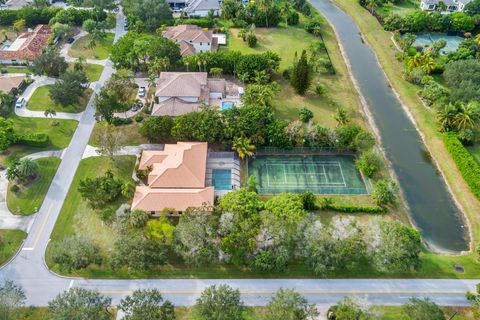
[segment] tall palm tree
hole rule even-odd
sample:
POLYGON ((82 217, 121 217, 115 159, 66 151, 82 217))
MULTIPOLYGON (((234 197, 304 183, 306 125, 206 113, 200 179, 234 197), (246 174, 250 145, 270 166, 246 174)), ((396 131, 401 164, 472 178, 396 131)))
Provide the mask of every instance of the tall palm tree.
POLYGON ((435 69, 435 62, 430 53, 427 53, 423 55, 422 60, 422 66, 428 75, 429 74, 435 69))
POLYGON ((235 137, 233 141, 232 149, 237 152, 237 153, 241 159, 243 159, 247 156, 251 156, 253 155, 256 148, 255 145, 251 144, 251 142, 250 138, 247 138, 243 136, 239 137, 235 137))
POLYGON ((422 66, 424 58, 422 54, 418 52, 414 56, 409 58, 408 63, 408 67, 412 69, 415 68, 422 66))
POLYGON ((136 186, 134 182, 132 181, 127 181, 123 183, 121 187, 121 194, 126 198, 130 198, 133 194, 135 191, 136 186))
POLYGON ((56 112, 55 110, 50 108, 50 109, 45 110, 44 113, 45 117, 47 117, 48 119, 49 116, 53 119, 54 116, 56 116, 56 112))
POLYGON ((476 125, 479 119, 479 108, 478 103, 474 102, 467 103, 469 104, 460 103, 457 108, 457 112, 453 120, 453 124, 458 131, 469 129, 473 129, 476 125))
POLYGON ((335 113, 334 118, 337 122, 338 126, 342 126, 347 124, 350 121, 348 113, 345 109, 342 108, 338 108, 335 113))
POLYGON ((437 120, 440 126, 440 131, 443 132, 447 132, 451 130, 456 117, 457 112, 457 108, 452 104, 451 103, 447 105, 446 105, 442 108, 439 109, 436 113, 437 120))
POLYGON ((23 180, 36 175, 38 172, 38 168, 39 170, 38 164, 32 160, 33 159, 26 157, 28 158, 23 158, 19 160, 18 165, 18 169, 19 177, 23 180))
POLYGON ((478 34, 475 39, 475 42, 480 45, 480 34, 478 34))

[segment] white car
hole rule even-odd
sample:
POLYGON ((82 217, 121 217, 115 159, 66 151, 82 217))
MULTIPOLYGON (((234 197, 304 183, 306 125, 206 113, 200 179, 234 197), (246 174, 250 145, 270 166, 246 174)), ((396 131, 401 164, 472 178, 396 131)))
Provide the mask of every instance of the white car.
POLYGON ((19 98, 18 98, 15 104, 16 109, 17 108, 21 108, 25 106, 26 105, 26 101, 25 98, 21 97, 19 98))
POLYGON ((138 96, 141 98, 144 98, 146 93, 146 88, 144 87, 140 87, 138 92, 138 96))

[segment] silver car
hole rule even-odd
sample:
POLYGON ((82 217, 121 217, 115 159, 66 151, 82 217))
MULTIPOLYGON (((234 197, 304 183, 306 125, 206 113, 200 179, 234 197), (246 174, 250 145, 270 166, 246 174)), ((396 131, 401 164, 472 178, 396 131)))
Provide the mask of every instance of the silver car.
POLYGON ((26 101, 25 98, 21 97, 19 98, 18 98, 15 104, 16 109, 17 108, 21 108, 25 106, 26 105, 26 101))

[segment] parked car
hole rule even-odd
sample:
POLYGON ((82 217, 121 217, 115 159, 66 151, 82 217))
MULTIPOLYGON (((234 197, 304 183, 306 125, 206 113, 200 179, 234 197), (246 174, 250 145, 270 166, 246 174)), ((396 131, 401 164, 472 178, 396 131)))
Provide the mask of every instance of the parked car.
POLYGON ((67 43, 70 44, 71 44, 76 40, 72 37, 71 37, 67 39, 67 43))
POLYGON ((146 94, 146 88, 142 86, 142 87, 139 88, 138 95, 140 98, 144 98, 146 94))
POLYGON ((17 108, 21 108, 25 106, 26 105, 26 101, 25 98, 21 97, 19 98, 18 98, 15 104, 16 109, 17 108))
POLYGON ((124 30, 127 31, 128 31, 128 25, 126 21, 124 25, 124 30))
POLYGON ((134 104, 131 110, 134 112, 138 111, 139 110, 144 106, 142 102, 137 102, 139 103, 134 104))

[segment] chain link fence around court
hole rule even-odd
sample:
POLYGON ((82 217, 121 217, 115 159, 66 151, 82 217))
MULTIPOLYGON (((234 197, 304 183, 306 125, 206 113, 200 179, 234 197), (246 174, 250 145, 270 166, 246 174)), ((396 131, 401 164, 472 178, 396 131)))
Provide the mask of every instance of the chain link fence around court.
POLYGON ((351 153, 340 155, 332 150, 318 150, 299 148, 295 150, 287 150, 278 149, 279 153, 268 154, 258 154, 248 162, 248 175, 256 178, 258 192, 262 194, 278 194, 284 192, 288 192, 299 193, 309 191, 316 194, 368 194, 366 185, 362 177, 356 169, 354 163, 354 158, 351 153), (304 152, 300 155, 298 152, 304 152))

